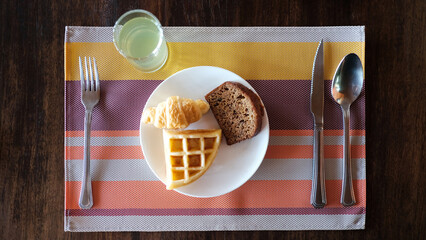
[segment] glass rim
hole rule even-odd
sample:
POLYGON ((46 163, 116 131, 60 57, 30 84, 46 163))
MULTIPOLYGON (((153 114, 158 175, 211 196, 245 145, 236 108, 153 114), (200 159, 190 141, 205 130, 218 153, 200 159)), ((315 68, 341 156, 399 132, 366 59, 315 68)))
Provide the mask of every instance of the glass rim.
POLYGON ((159 21, 157 17, 150 12, 142 9, 133 9, 122 14, 117 20, 114 25, 113 30, 113 42, 115 47, 121 55, 125 57, 126 58, 133 60, 144 60, 149 59, 157 55, 163 42, 165 39, 162 26, 160 21, 159 21), (123 24, 119 24, 124 18, 133 13, 143 13, 149 15, 154 21, 154 23, 159 31, 160 35, 160 41, 158 41, 157 45, 152 52, 148 55, 144 57, 138 58, 140 57, 132 57, 125 54, 118 46, 116 35, 117 27, 120 25, 125 25, 123 24))

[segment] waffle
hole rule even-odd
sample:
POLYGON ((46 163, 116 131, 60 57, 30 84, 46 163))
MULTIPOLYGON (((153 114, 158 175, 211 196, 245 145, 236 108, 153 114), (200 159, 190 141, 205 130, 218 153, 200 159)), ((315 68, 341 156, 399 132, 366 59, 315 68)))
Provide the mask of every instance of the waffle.
POLYGON ((221 141, 221 129, 184 130, 180 131, 163 129, 163 134, 164 148, 166 159, 166 175, 167 179, 166 184, 167 189, 172 189, 186 185, 195 181, 205 173, 212 163, 217 153, 217 151, 221 141))

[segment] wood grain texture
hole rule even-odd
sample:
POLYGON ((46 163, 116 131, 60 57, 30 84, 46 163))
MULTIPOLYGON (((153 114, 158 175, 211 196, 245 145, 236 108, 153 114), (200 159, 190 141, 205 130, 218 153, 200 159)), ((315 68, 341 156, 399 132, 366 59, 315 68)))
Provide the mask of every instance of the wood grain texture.
POLYGON ((426 4, 425 0, 363 1, 296 1, 280 0, 262 1, 258 0, 242 1, 220 0, 180 1, 112 1, 105 0, 83 1, 50 0, 42 1, 5 0, 0 2, 0 108, 0 239, 236 239, 421 239, 425 237, 426 213, 425 204, 426 116, 426 103, 424 95, 426 91, 426 41, 424 31, 426 27, 426 4), (367 208, 366 231, 287 231, 196 232, 116 233, 67 233, 63 232, 64 192, 63 134, 64 126, 64 83, 63 58, 64 30, 66 25, 97 26, 111 26, 122 13, 134 8, 141 8, 153 12, 165 26, 309 26, 366 25, 366 75, 367 179, 367 208))

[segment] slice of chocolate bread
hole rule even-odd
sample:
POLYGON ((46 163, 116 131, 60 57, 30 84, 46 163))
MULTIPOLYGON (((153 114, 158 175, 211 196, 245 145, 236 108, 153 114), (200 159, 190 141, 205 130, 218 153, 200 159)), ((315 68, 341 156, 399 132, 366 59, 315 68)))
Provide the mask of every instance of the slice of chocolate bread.
POLYGON ((228 146, 253 137, 259 133, 262 125, 262 118, 264 114, 264 108, 258 95, 248 88, 240 83, 227 81, 216 88, 206 95, 205 98, 209 104, 212 111, 226 139, 228 146))

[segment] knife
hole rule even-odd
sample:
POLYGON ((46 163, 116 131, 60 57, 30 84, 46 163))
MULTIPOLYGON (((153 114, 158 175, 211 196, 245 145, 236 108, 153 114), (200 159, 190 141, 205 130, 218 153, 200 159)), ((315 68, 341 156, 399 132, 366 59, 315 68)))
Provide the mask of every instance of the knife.
POLYGON ((321 40, 317 49, 313 65, 312 79, 311 84, 311 110, 314 122, 314 132, 313 155, 313 170, 312 179, 311 204, 316 208, 323 208, 326 204, 325 178, 324 159, 323 126, 324 96, 324 61, 323 40, 321 40))

